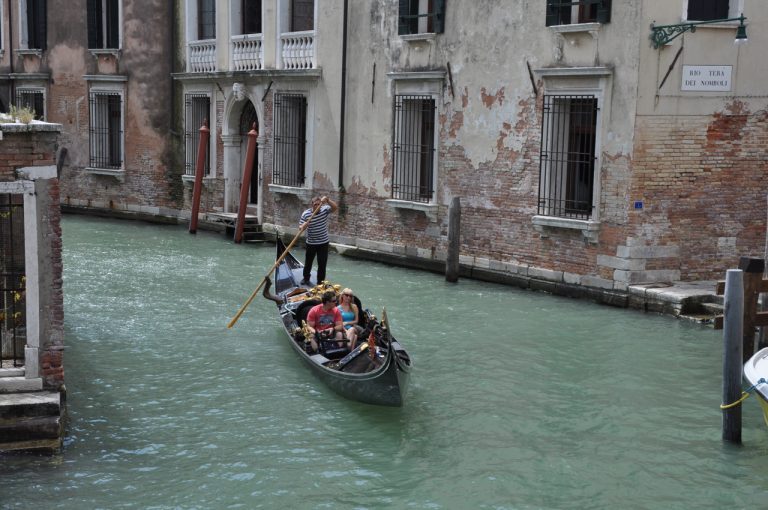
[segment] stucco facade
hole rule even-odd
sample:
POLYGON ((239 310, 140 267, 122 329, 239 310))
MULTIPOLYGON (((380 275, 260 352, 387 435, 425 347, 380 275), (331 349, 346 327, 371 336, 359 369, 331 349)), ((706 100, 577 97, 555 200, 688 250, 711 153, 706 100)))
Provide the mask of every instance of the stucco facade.
POLYGON ((68 4, 60 20, 49 19, 48 49, 39 54, 9 50, 2 56, 8 83, 45 78, 48 119, 63 124, 62 201, 70 206, 140 212, 185 219, 189 217, 198 130, 205 119, 211 128, 200 210, 208 220, 238 211, 249 129, 258 131, 253 183, 247 191, 247 211, 265 225, 292 232, 311 195, 331 194, 342 206, 332 228, 334 242, 380 252, 442 262, 447 249, 448 207, 454 197, 462 199, 461 262, 469 266, 587 287, 625 291, 630 284, 718 278, 742 256, 763 254, 765 242, 766 69, 762 62, 768 6, 758 0, 590 1, 572 6, 544 0, 511 4, 498 0, 471 2, 281 0, 179 0, 169 5, 119 1, 120 51, 94 51, 82 21, 87 2, 68 4), (93 112, 102 107, 91 100, 93 91, 117 90, 123 99, 125 159, 122 168, 93 167, 93 112), (649 26, 680 23, 699 16, 709 21, 745 14, 750 44, 734 46, 738 21, 703 24, 655 49, 649 26), (717 84, 686 84, 696 72, 717 72, 717 84))

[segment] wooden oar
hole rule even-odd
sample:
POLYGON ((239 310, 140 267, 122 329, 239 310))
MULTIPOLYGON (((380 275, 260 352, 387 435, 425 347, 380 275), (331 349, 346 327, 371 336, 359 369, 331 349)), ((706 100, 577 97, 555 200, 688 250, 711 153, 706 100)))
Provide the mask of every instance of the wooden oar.
POLYGON ((323 204, 320 204, 312 213, 306 222, 304 222, 304 228, 300 228, 295 237, 276 261, 247 300, 227 325, 227 328, 232 328, 258 293, 261 288, 272 273, 275 270, 292 248, 317 212, 319 211, 323 204))

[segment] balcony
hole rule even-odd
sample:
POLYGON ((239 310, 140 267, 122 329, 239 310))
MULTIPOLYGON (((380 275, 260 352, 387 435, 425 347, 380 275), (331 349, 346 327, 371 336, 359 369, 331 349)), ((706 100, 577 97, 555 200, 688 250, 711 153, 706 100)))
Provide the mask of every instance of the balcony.
POLYGON ((311 69, 316 67, 314 42, 315 34, 314 30, 307 31, 284 33, 280 35, 281 51, 281 65, 282 69, 296 70, 301 69, 311 69))
POLYGON ((212 72, 216 72, 216 43, 215 39, 193 41, 188 43, 188 52, 189 72, 197 73, 212 72))
POLYGON ((234 71, 250 71, 263 69, 263 55, 262 34, 246 34, 242 35, 231 36, 231 45, 233 68, 234 71))

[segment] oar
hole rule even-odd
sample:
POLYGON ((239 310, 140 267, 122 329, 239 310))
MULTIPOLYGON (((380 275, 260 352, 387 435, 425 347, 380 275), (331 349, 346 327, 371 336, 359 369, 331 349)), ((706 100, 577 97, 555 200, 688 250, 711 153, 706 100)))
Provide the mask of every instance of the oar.
MULTIPOLYGON (((232 328, 258 293, 261 288, 272 273, 278 266, 298 240, 301 234, 306 229, 304 228, 300 228, 295 237, 276 261, 244 304, 228 324, 226 328, 232 328)), ((309 225, 309 223, 322 206, 321 203, 312 213, 311 215, 304 224, 305 227, 309 225)))

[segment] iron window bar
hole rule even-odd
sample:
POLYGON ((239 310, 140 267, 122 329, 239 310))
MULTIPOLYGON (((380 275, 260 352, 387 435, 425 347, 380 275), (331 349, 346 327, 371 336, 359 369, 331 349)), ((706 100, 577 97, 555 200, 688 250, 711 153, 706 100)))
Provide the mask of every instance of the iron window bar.
MULTIPOLYGON (((210 97, 206 94, 186 94, 185 99, 185 113, 186 117, 185 126, 185 175, 195 175, 197 154, 200 137, 200 128, 208 119, 210 111, 210 97)), ((204 175, 210 174, 210 151, 206 149, 206 155, 204 163, 204 175)))
POLYGON ((122 126, 122 95, 117 92, 93 92, 90 96, 90 134, 89 138, 90 152, 90 166, 96 168, 121 170, 123 165, 122 142, 123 137, 122 126))
POLYGON ((428 95, 396 95, 394 105, 393 144, 393 163, 392 198, 416 202, 430 202, 434 194, 433 182, 434 178, 435 138, 435 120, 436 106, 434 98, 428 95))
POLYGON ((38 89, 18 88, 16 91, 16 103, 18 107, 25 107, 31 109, 35 114, 34 118, 37 120, 44 120, 45 116, 45 109, 44 92, 38 89))
POLYGON ((24 366, 24 350, 26 343, 26 289, 24 247, 24 223, 23 196, 18 194, 0 194, 0 368, 24 366))
POLYGON ((585 220, 591 217, 593 209, 593 190, 596 162, 596 125, 598 109, 597 99, 590 95, 545 95, 543 99, 543 113, 540 155, 539 190, 537 208, 537 214, 546 216, 585 220))
POLYGON ((301 187, 305 184, 306 146, 306 118, 307 102, 306 97, 300 94, 276 94, 274 102, 274 159, 272 180, 274 184, 296 187, 301 187))

